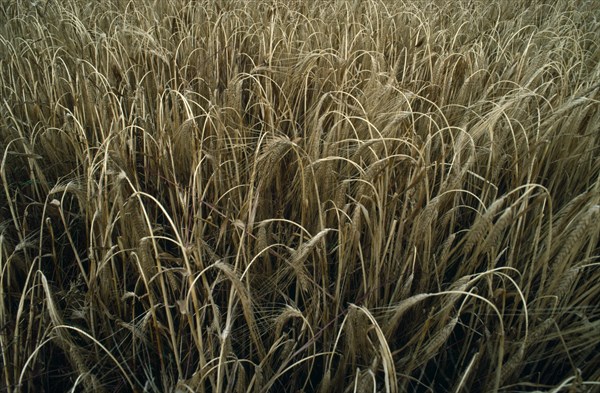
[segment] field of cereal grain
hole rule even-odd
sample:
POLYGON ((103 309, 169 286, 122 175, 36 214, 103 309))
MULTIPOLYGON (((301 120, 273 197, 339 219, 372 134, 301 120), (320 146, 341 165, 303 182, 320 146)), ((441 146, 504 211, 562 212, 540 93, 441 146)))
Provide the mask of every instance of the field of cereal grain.
POLYGON ((415 0, 158 0, 152 1, 0 0, 0 392, 534 392, 600 391, 600 13, 597 2, 581 0, 415 0))

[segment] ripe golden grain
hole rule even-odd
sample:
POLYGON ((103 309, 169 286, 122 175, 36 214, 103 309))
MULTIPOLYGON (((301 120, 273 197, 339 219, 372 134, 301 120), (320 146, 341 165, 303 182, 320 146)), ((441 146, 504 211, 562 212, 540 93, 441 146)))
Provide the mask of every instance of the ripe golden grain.
POLYGON ((522 386, 555 390, 587 388, 600 378, 593 351, 599 340, 599 256, 598 59, 600 37, 592 1, 518 2, 375 0, 286 1, 274 0, 96 2, 68 0, 57 2, 0 1, 0 313, 1 391, 67 390, 106 391, 320 391, 508 390, 522 386))
POLYGON ((464 249, 466 253, 470 252, 476 244, 484 240, 485 233, 489 232, 492 225, 491 221, 493 217, 502 207, 505 199, 501 198, 493 202, 491 206, 481 215, 477 216, 465 239, 464 249))

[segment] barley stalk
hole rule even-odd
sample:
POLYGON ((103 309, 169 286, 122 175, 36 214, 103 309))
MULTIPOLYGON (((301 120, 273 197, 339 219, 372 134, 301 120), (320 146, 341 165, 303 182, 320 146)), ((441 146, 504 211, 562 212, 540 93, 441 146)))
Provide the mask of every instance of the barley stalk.
POLYGON ((458 323, 459 317, 455 317, 448 322, 444 327, 437 332, 428 340, 426 344, 419 352, 417 356, 417 360, 418 364, 422 364, 429 360, 433 356, 437 353, 440 348, 447 342, 457 323, 458 323))
POLYGON ((475 245, 484 239, 484 234, 490 230, 492 217, 501 209, 505 199, 500 198, 493 202, 483 215, 477 216, 471 228, 465 238, 464 249, 466 254, 467 253, 472 250, 475 245))
POLYGON ((502 235, 506 229, 512 222, 514 216, 512 207, 508 207, 500 217, 494 224, 488 235, 485 239, 483 243, 480 247, 480 252, 485 253, 494 247, 497 247, 502 235))
POLYGON ((572 224, 574 227, 561 245, 560 250, 555 258, 555 262, 556 266, 564 268, 568 263, 574 251, 580 246, 580 242, 585 238, 584 233, 589 232, 592 227, 597 224, 596 220, 599 212, 600 212, 600 205, 595 205, 588 208, 584 215, 576 223, 572 224))

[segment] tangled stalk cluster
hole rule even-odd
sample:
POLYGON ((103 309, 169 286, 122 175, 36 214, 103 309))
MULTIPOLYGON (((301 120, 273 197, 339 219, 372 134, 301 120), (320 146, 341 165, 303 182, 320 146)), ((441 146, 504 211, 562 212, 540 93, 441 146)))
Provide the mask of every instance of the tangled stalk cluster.
POLYGON ((0 307, 1 391, 180 392, 438 392, 581 391, 600 389, 600 100, 600 19, 595 1, 373 0, 282 1, 276 0, 39 1, 0 1, 0 307))

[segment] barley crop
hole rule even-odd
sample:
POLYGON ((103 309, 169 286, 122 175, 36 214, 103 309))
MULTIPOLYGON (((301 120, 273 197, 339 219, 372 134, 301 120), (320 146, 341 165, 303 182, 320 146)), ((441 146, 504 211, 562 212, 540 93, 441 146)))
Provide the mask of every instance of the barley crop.
POLYGON ((0 1, 0 392, 76 391, 93 392, 427 392, 598 391, 600 387, 600 14, 595 0, 453 0, 256 0, 0 1))

